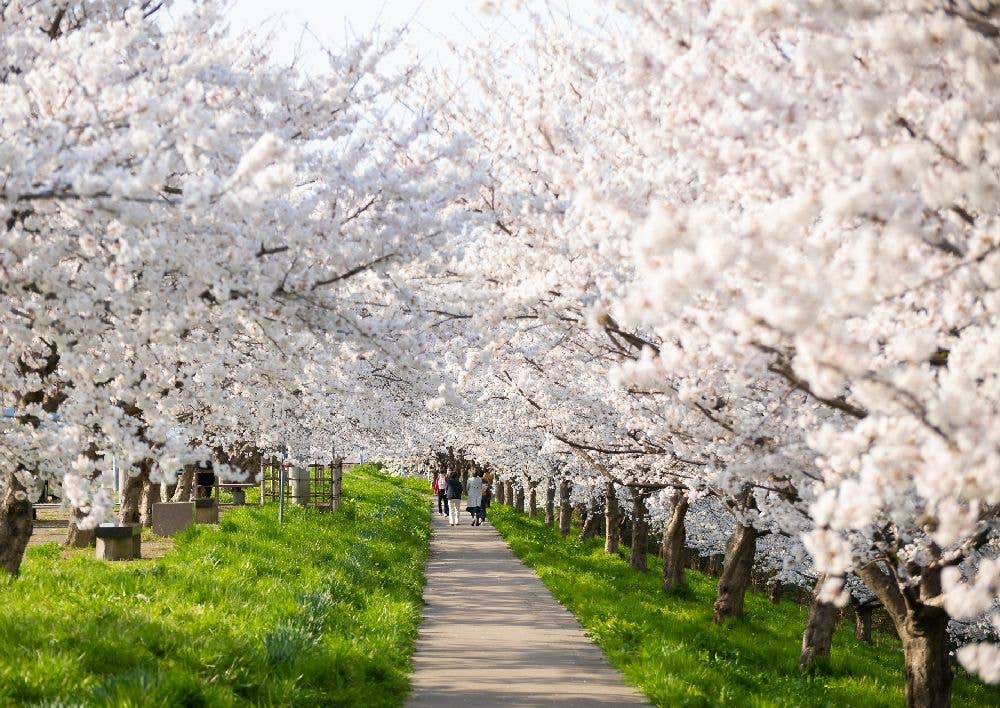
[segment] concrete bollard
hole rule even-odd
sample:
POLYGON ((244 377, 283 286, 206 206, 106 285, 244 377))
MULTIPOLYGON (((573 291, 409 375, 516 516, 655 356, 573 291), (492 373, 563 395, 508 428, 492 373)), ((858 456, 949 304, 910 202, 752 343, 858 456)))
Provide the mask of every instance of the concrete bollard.
POLYGON ((182 531, 193 523, 194 508, 195 502, 161 502, 153 504, 151 513, 153 530, 158 536, 172 536, 182 531))
POLYGON ((196 524, 215 524, 219 523, 219 510, 215 499, 198 499, 194 501, 194 520, 196 524))
POLYGON ((291 497, 294 504, 302 506, 308 506, 310 502, 310 471, 307 465, 298 467, 293 467, 289 469, 289 479, 291 490, 291 497))
POLYGON ((124 526, 106 525, 99 526, 95 529, 96 545, 96 558, 111 561, 141 559, 141 526, 137 524, 129 524, 124 526))

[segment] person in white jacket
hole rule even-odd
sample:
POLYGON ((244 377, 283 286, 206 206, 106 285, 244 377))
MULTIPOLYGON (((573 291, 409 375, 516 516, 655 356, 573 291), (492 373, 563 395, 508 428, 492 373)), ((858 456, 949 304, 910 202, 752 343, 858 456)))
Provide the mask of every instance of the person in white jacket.
POLYGON ((480 517, 480 508, 482 501, 482 496, 484 485, 481 472, 477 470, 467 483, 467 509, 473 516, 473 521, 471 525, 477 526, 482 524, 480 517))

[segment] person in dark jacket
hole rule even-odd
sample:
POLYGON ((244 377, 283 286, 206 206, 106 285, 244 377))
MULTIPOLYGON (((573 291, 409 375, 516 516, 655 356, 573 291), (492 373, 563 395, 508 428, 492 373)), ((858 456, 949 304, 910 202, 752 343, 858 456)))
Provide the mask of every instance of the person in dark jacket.
POLYGON ((492 491, 490 486, 486 486, 483 491, 481 503, 477 515, 477 525, 482 525, 486 518, 486 511, 492 500, 492 491))
POLYGON ((449 477, 446 484, 446 494, 449 506, 449 525, 454 526, 459 525, 460 519, 460 502, 463 490, 461 480, 457 471, 453 471, 449 477))

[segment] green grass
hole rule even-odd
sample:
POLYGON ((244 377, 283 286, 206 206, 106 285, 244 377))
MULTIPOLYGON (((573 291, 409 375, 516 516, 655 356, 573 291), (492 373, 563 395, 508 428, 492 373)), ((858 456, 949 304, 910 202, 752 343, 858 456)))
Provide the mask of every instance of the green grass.
MULTIPOLYGON (((605 651, 612 664, 659 706, 903 706, 903 664, 900 642, 884 634, 875 634, 872 646, 855 640, 852 627, 842 626, 835 635, 831 661, 822 671, 802 673, 796 665, 807 609, 788 601, 773 606, 762 594, 748 593, 745 618, 716 627, 711 618, 717 580, 689 570, 687 587, 668 595, 659 587, 660 559, 650 556, 650 570, 644 574, 632 570, 623 556, 603 554, 603 539, 582 543, 562 538, 539 519, 530 519, 501 504, 490 508, 490 519, 517 555, 534 568, 556 598, 576 615, 589 635, 605 651)), ((1000 706, 1000 691, 962 675, 956 678, 953 700, 955 706, 1000 706)))
POLYGON ((276 508, 242 507, 225 514, 219 527, 194 526, 178 536, 176 545, 163 559, 112 564, 101 562, 84 550, 64 559, 55 543, 30 549, 18 578, 0 578, 0 705, 226 706, 235 704, 400 706, 407 695, 410 660, 420 619, 423 570, 430 534, 424 481, 403 480, 358 468, 344 475, 344 505, 340 514, 288 507, 284 526, 276 525, 276 508))

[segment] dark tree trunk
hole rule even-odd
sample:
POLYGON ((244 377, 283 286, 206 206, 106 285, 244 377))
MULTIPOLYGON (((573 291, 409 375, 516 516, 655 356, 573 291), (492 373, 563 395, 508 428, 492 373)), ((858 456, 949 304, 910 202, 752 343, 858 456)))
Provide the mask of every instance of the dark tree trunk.
POLYGON ((331 509, 334 513, 340 510, 342 503, 343 475, 343 458, 335 458, 330 462, 331 474, 331 509))
POLYGON ((502 480, 497 480, 496 485, 496 502, 499 504, 505 504, 505 496, 504 494, 505 486, 502 480))
POLYGON ((767 592, 769 601, 773 604, 778 604, 782 598, 783 586, 781 582, 775 578, 769 581, 767 585, 767 592))
POLYGON ((718 584, 717 597, 713 607, 713 619, 716 624, 729 617, 738 617, 742 615, 745 594, 750 581, 758 535, 757 529, 738 523, 727 545, 722 571, 718 584))
POLYGON ((63 545, 68 548, 85 548, 94 546, 96 541, 95 533, 94 529, 80 529, 79 524, 83 516, 76 507, 72 507, 70 513, 70 519, 68 525, 66 538, 63 545))
POLYGON ((12 473, 4 471, 5 490, 0 498, 0 564, 7 573, 14 575, 18 573, 26 547, 32 533, 33 524, 32 517, 32 503, 26 498, 18 499, 17 495, 26 491, 12 473))
POLYGON ((546 491, 545 514, 545 522, 548 527, 553 528, 555 521, 555 488, 554 481, 550 478, 547 482, 546 491))
POLYGON ((925 568, 919 587, 901 589, 895 579, 877 563, 871 563, 858 569, 857 574, 882 603, 891 618, 903 644, 905 671, 905 691, 907 708, 946 708, 950 706, 953 675, 949 660, 949 646, 947 628, 949 617, 943 609, 927 605, 921 601, 920 597, 937 597, 941 591, 940 568, 925 568))
POLYGON ((173 495, 171 501, 176 502, 182 502, 191 501, 195 472, 195 466, 191 465, 185 465, 180 475, 173 495))
POLYGON ((516 503, 515 496, 514 486, 513 482, 508 480, 505 484, 506 490, 505 495, 507 500, 507 504, 513 507, 516 503))
POLYGON ((152 508, 153 504, 160 502, 160 485, 147 479, 143 484, 140 505, 140 523, 145 527, 152 527, 152 508))
POLYGON ((525 509, 525 497, 523 484, 519 484, 515 487, 514 500, 515 511, 519 513, 524 513, 525 509))
POLYGON ((134 476, 128 476, 121 491, 121 503, 118 518, 119 525, 132 524, 140 523, 140 510, 142 493, 149 480, 150 460, 143 460, 139 465, 139 472, 134 476))
POLYGON ((837 615, 837 607, 831 603, 822 601, 819 597, 820 589, 825 580, 825 576, 821 576, 814 587, 812 599, 810 603, 807 622, 802 641, 799 664, 801 669, 806 669, 825 663, 829 661, 833 635, 835 630, 837 615))
POLYGON ((537 496, 537 490, 535 484, 530 484, 528 494, 528 515, 533 518, 538 515, 537 496))
POLYGON ((867 643, 871 643, 872 639, 871 634, 871 624, 873 609, 871 605, 865 604, 855 606, 855 635, 857 640, 867 643))
POLYGON ((598 536, 600 524, 604 521, 603 516, 599 512, 599 502, 596 498, 592 498, 583 523, 579 537, 579 541, 585 541, 598 536))
POLYGON ((685 518, 688 505, 688 498, 685 492, 676 492, 672 498, 670 515, 664 527, 663 536, 661 543, 661 557, 663 561, 662 576, 662 585, 665 591, 686 583, 684 571, 686 550, 685 545, 686 537, 685 518))
POLYGON ((606 487, 605 512, 605 553, 610 554, 617 553, 620 541, 620 511, 613 481, 608 480, 606 487))
POLYGON ((564 479, 560 481, 559 488, 559 497, 560 503, 559 510, 559 528, 561 536, 566 537, 570 531, 572 512, 572 507, 570 503, 570 485, 569 481, 564 479))
POLYGON ((633 489, 632 522, 632 530, 630 550, 630 564, 632 568, 643 572, 647 570, 648 532, 647 513, 645 501, 646 497, 633 489))

